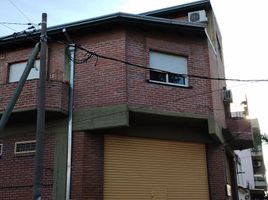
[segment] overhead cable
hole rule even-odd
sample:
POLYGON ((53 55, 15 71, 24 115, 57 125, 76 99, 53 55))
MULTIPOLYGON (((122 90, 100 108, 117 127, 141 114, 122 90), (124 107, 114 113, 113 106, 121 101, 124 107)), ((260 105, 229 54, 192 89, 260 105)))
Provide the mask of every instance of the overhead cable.
MULTIPOLYGON (((93 57, 105 59, 113 61, 122 63, 127 65, 136 67, 148 70, 152 70, 164 73, 170 73, 170 72, 163 70, 153 68, 142 65, 136 64, 123 60, 116 58, 111 57, 99 54, 98 54, 95 52, 91 51, 80 45, 76 44, 75 43, 76 48, 81 50, 85 52, 82 59, 76 59, 73 61, 77 64, 80 64, 85 63, 90 59, 93 57)), ((183 77, 191 77, 201 79, 211 80, 220 81, 227 81, 246 82, 268 82, 268 79, 234 79, 230 78, 214 77, 203 76, 199 75, 185 74, 177 74, 183 77)))
POLYGON ((16 4, 10 0, 8 0, 19 13, 28 21, 31 21, 29 17, 28 18, 26 14, 24 14, 24 12, 22 10, 17 7, 19 6, 16 6, 16 4))

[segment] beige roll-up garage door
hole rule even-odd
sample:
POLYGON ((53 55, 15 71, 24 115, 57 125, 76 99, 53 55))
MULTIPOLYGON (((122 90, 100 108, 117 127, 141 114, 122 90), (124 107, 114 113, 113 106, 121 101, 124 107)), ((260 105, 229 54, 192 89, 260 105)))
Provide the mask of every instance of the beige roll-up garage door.
POLYGON ((167 200, 173 199, 180 200, 209 200, 205 144, 189 143, 152 139, 118 136, 110 136, 105 136, 104 155, 104 200, 167 200))

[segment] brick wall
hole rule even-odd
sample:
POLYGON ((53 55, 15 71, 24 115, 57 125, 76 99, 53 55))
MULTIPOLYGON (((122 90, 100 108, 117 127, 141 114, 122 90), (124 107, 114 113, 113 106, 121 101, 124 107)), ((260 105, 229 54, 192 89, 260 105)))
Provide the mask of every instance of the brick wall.
POLYGON ((73 139, 73 153, 72 178, 71 185, 72 189, 71 194, 71 199, 76 200, 81 200, 85 199, 94 200, 103 200, 103 172, 104 152, 103 135, 99 134, 94 135, 94 134, 83 132, 75 132, 73 139))
MULTIPOLYGON (((31 44, 33 45, 26 45, 22 47, 18 46, 14 49, 1 49, 1 54, 4 55, 0 60, 0 85, 8 83, 9 67, 10 64, 19 62, 23 62, 27 61, 33 49, 35 44, 31 44)), ((65 48, 63 45, 56 43, 49 43, 48 53, 47 76, 49 79, 61 81, 63 79, 64 63, 64 58, 65 48)), ((39 56, 37 56, 37 59, 39 59, 39 56)))
MULTIPOLYGON (((89 108, 94 107, 98 107, 126 103, 127 96, 126 91, 126 69, 124 65, 120 63, 99 58, 98 60, 94 57, 87 62, 83 64, 76 64, 75 87, 75 109, 89 108)), ((90 37, 82 37, 77 39, 79 44, 88 49, 99 54, 125 60, 125 32, 120 29, 113 29, 108 32, 95 34, 91 34, 90 37)), ((77 50, 76 55, 78 59, 83 57, 83 54, 77 50)))
MULTIPOLYGON (((148 83, 149 74, 147 70, 127 66, 121 63, 100 58, 91 57, 93 58, 82 64, 76 64, 75 87, 75 109, 81 109, 106 106, 127 103, 132 107, 141 108, 154 108, 159 110, 205 114, 209 114, 212 112, 211 81, 193 78, 189 78, 189 84, 192 88, 181 88, 148 83)), ((127 31, 123 29, 119 28, 98 34, 93 33, 88 37, 83 37, 75 38, 79 44, 88 49, 99 54, 128 61, 132 63, 148 66, 149 62, 149 49, 181 55, 188 57, 188 74, 208 76, 210 75, 209 63, 207 51, 208 51, 206 38, 201 39, 197 36, 190 36, 182 35, 178 38, 178 33, 172 34, 172 33, 156 31, 150 34, 136 30, 127 31)), ((78 50, 76 54, 76 59, 82 59, 84 54, 78 50)))
MULTIPOLYGON (((64 64, 64 47, 57 44, 49 44, 48 59, 47 72, 48 76, 47 77, 48 80, 46 84, 46 108, 52 110, 56 110, 60 112, 66 112, 68 103, 68 83, 62 83, 63 78, 64 64)), ((13 51, 8 50, 3 52, 5 56, 3 59, 0 59, 0 112, 3 112, 11 98, 14 92, 18 82, 12 83, 8 83, 9 69, 9 65, 13 63, 27 61, 28 57, 33 49, 29 48, 26 48, 24 49, 20 49, 13 51)), ((37 96, 38 82, 37 80, 28 80, 24 86, 19 98, 14 109, 16 111, 31 110, 36 109, 37 96)))
MULTIPOLYGON (((223 111, 215 111, 223 105, 219 102, 220 94, 212 98, 211 91, 220 88, 219 85, 214 85, 208 80, 189 78, 189 84, 191 88, 174 87, 157 84, 148 83, 149 74, 147 70, 131 67, 127 67, 123 64, 94 57, 87 62, 75 65, 75 110, 122 104, 126 104, 134 108, 146 108, 164 111, 194 113, 207 115, 218 112, 216 116, 219 122, 224 122, 224 116, 223 111)), ((86 36, 80 36, 74 39, 84 47, 99 54, 128 61, 132 63, 148 66, 150 49, 158 51, 181 55, 188 57, 188 74, 207 76, 212 75, 216 77, 219 71, 216 67, 217 61, 214 57, 210 57, 207 39, 192 35, 153 30, 138 30, 133 28, 126 30, 119 28, 99 33, 92 33, 86 36)), ((103 136, 84 132, 74 133, 73 142, 72 188, 71 199, 103 199, 103 136)), ((31 190, 33 167, 33 155, 26 157, 12 157, 12 148, 14 141, 19 138, 13 138, 2 141, 4 145, 4 154, 1 159, 0 166, 1 173, 0 181, 2 185, 9 184, 12 188, 0 189, 0 196, 10 200, 9 194, 16 190, 16 199, 31 199, 31 190), (24 186, 14 189, 12 183, 21 183, 24 186), (21 170, 14 171, 13 164, 22 166, 21 170), (10 148, 5 154, 6 142, 10 148), (5 172, 5 166, 9 166, 10 171, 5 172)), ((223 146, 217 146, 207 145, 209 181, 212 200, 225 200, 225 187, 224 154, 223 146)), ((61 73, 64 68, 64 48, 58 45, 51 43, 49 54, 49 77, 54 80, 63 80, 61 73)), ((5 61, 0 61, 0 70, 4 71, 0 78, 1 84, 6 83, 7 77, 7 63, 27 58, 30 49, 7 53, 5 61)), ((46 170, 48 185, 45 189, 45 199, 51 199, 52 187, 51 182, 52 172, 46 170)), ((45 162, 48 169, 51 165, 53 156, 45 162)), ((76 51, 77 58, 83 58, 83 52, 76 51)), ((52 154, 54 148, 52 145, 48 153, 52 154)))
MULTIPOLYGON (((8 139, 0 140, 0 143, 3 144, 3 154, 0 159, 0 200, 19 200, 32 199, 32 193, 34 173, 34 161, 35 153, 18 154, 14 154, 15 141, 16 142, 32 140, 36 138, 33 136, 19 136, 8 139)), ((54 154, 54 150, 55 146, 54 137, 50 135, 51 136, 46 137, 45 144, 44 165, 43 178, 42 199, 52 199, 53 169, 54 154)))
MULTIPOLYGON (((134 67, 128 67, 128 102, 131 107, 146 108, 152 108, 165 111, 181 112, 203 114, 209 114, 212 110, 210 87, 211 83, 207 80, 193 78, 189 77, 189 84, 190 88, 176 87, 151 83, 148 83, 149 75, 149 71, 144 69, 138 69, 134 67)), ((206 39, 201 39, 195 36, 188 36, 178 33, 174 33, 152 31, 146 34, 136 30, 130 30, 127 35, 127 61, 133 63, 145 66, 149 66, 149 51, 152 50, 185 56, 188 58, 188 74, 194 75, 209 76, 208 60, 206 39)))
POLYGON ((226 200, 227 198, 226 193, 226 189, 225 187, 227 183, 227 180, 225 168, 225 158, 226 154, 225 153, 225 149, 223 145, 219 145, 209 144, 206 147, 207 153, 208 173, 209 184, 210 192, 210 199, 213 200, 226 200))
POLYGON ((29 54, 30 56, 31 48, 35 47, 34 46, 33 44, 32 47, 27 46, 23 47, 19 47, 15 49, 5 51, 1 49, 1 53, 5 56, 1 59, 0 60, 0 84, 5 84, 8 82, 9 64, 19 62, 27 61, 29 54))
MULTIPOLYGON (((66 113, 68 108, 68 100, 69 88, 68 84, 58 81, 46 81, 46 109, 66 113)), ((31 110, 35 110, 37 106, 38 86, 38 80, 37 79, 33 80, 30 80, 26 82, 13 110, 17 112, 20 111, 31 110)), ((9 84, 5 84, 0 86, 0 90, 1 94, 0 99, 0 112, 3 112, 11 99, 18 83, 11 83, 9 84)))

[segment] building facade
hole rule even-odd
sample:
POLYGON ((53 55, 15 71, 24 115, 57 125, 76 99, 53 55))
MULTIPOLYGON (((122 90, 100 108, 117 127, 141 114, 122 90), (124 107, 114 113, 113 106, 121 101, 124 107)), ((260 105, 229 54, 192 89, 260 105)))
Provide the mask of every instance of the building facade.
POLYGON ((237 169, 236 167, 237 173, 237 178, 238 190, 239 200, 250 200, 251 195, 250 193, 255 187, 254 177, 253 170, 252 160, 251 153, 251 149, 247 149, 240 151, 241 150, 236 150, 235 153, 237 155, 236 157, 236 161, 237 169))
POLYGON ((251 192, 252 199, 262 199, 265 195, 267 199, 266 192, 267 194, 267 187, 266 170, 264 162, 262 145, 262 141, 259 124, 257 119, 253 119, 252 122, 253 133, 254 139, 254 146, 251 150, 252 161, 254 177, 255 187, 251 192))
MULTIPOLYGON (((247 119, 232 119, 230 113, 231 92, 227 90, 225 81, 212 79, 224 76, 224 66, 220 32, 209 1, 201 1, 136 15, 119 13, 49 28, 48 33, 48 50, 46 90, 46 131, 42 193, 43 199, 130 199, 209 199, 213 200, 238 199, 234 154, 234 150, 252 147, 252 135, 250 123, 247 119), (70 87, 73 80, 69 78, 72 64, 75 69, 74 88, 70 87), (74 92, 74 104, 68 107, 68 102, 74 92), (71 147, 71 166, 68 165, 69 151, 71 147), (69 108, 73 108, 73 116, 68 115, 69 108), (67 45, 69 37, 75 45, 67 45), (72 171, 70 176, 66 175, 68 170, 72 171), (73 120, 70 125, 70 116, 73 120), (75 55, 71 57, 74 49, 75 55)), ((38 70, 38 57, 35 66, 27 80, 6 127, 1 133, 0 192, 1 199, 30 199, 32 193, 34 170, 37 87, 38 77, 33 70, 38 70)), ((11 36, 0 39, 0 111, 3 112, 16 87, 20 71, 40 34, 38 31, 27 35, 11 36)))
MULTIPOLYGON (((267 188, 266 173, 266 169, 264 163, 263 153, 262 148, 262 141, 261 137, 259 124, 257 119, 251 119, 252 126, 254 139, 254 144, 253 148, 241 150, 235 150, 236 158, 235 157, 236 163, 237 180, 238 188, 239 200, 248 200, 250 199, 255 200, 266 199, 267 188)), ((233 117, 237 117, 241 118, 246 116, 241 112, 235 112, 237 113, 232 113, 233 117)))

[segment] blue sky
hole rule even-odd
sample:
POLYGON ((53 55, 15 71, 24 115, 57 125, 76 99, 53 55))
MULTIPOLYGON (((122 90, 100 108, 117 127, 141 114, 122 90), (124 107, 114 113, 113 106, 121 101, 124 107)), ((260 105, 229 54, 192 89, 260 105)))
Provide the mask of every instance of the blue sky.
MULTIPOLYGON (((250 0, 211 0, 212 5, 219 24, 223 40, 223 46, 226 76, 227 78, 250 79, 268 79, 268 62, 267 55, 268 37, 267 19, 266 12, 267 4, 266 0, 258 0, 254 1, 250 0)), ((177 5, 188 2, 192 2, 192 0, 119 0, 0 0, 0 6, 2 9, 0 15, 0 22, 7 22, 26 23, 30 22, 38 24, 41 19, 41 13, 45 11, 48 15, 48 26, 56 25, 94 17, 121 11, 131 13, 139 13, 156 9, 177 5)), ((232 89, 236 100, 236 104, 240 104, 246 93, 249 103, 249 107, 250 115, 259 119, 262 131, 268 133, 268 124, 266 118, 268 107, 268 83, 228 83, 229 88, 232 89)), ((28 26, 0 25, 0 36, 11 34, 25 29, 28 26)))

